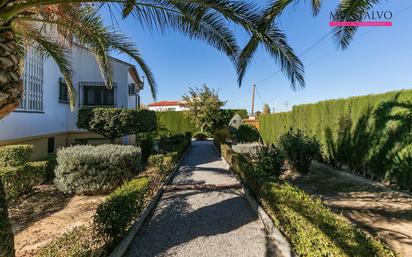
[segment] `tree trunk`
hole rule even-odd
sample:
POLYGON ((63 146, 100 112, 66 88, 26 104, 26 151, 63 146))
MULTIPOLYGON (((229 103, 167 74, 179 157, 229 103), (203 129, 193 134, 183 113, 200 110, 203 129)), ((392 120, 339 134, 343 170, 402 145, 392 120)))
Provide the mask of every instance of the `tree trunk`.
POLYGON ((23 89, 21 77, 20 66, 20 59, 18 58, 17 49, 16 39, 10 25, 1 24, 0 20, 0 119, 4 118, 7 115, 18 107, 21 98, 23 94, 23 89))
POLYGON ((14 249, 14 239, 10 223, 9 223, 7 206, 5 194, 2 183, 0 180, 0 257, 13 257, 15 256, 14 249))

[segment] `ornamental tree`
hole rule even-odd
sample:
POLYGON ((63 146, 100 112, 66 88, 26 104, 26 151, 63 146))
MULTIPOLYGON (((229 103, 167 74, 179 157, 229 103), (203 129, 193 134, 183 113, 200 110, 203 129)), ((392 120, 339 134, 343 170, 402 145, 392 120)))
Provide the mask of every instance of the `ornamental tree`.
POLYGON ((213 89, 211 89, 204 84, 201 88, 190 88, 189 92, 183 96, 183 100, 187 103, 185 104, 189 107, 189 111, 185 113, 199 129, 200 128, 201 132, 213 132, 214 126, 221 118, 220 112, 220 108, 226 104, 226 101, 222 101, 219 99, 218 92, 213 89))

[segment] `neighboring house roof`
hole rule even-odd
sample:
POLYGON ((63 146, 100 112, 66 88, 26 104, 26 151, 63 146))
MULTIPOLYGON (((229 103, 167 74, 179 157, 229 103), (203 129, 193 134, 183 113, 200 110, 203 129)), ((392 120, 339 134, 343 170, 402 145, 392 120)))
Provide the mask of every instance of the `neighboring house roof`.
POLYGON ((147 105, 150 107, 158 107, 175 106, 185 106, 185 104, 183 102, 179 101, 159 101, 161 102, 157 102, 153 103, 147 105))

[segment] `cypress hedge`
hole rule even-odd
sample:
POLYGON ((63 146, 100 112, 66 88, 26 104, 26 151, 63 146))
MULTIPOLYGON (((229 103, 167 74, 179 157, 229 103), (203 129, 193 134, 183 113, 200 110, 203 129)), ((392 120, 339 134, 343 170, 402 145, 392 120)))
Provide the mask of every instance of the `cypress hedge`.
MULTIPOLYGON (((185 114, 185 112, 169 111, 164 112, 156 112, 157 122, 158 126, 161 126, 169 130, 174 133, 183 134, 186 132, 190 132, 193 134, 201 129, 197 128, 185 114)), ((243 109, 220 109, 220 120, 216 121, 215 127, 220 128, 228 126, 230 120, 235 114, 239 114, 244 119, 248 117, 247 110, 243 109)))
MULTIPOLYGON (((405 183, 399 184, 399 177, 395 174, 396 169, 392 166, 396 163, 398 169, 401 157, 394 155, 403 149, 403 156, 408 156, 406 147, 412 143, 411 129, 412 125, 412 90, 402 90, 378 94, 323 101, 317 103, 294 106, 292 111, 260 116, 260 133, 265 143, 278 143, 281 136, 286 133, 290 128, 303 130, 308 133, 314 135, 322 145, 323 159, 337 166, 344 166, 381 181, 390 181, 405 189, 405 183)), ((407 184, 412 190, 412 178, 407 184)), ((403 175, 402 177, 412 177, 403 175)))

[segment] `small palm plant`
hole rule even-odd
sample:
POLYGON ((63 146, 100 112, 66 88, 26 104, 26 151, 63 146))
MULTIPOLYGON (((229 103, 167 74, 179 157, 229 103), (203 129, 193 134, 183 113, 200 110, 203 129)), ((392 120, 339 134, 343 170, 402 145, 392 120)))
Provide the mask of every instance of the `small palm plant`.
POLYGON ((283 71, 288 75, 293 88, 297 85, 304 86, 303 71, 303 66, 293 51, 288 45, 284 35, 274 22, 278 13, 270 10, 262 10, 255 5, 249 2, 226 0, 110 0, 18 0, 0 0, 0 119, 5 116, 17 107, 22 96, 21 75, 21 66, 25 46, 34 45, 43 53, 52 57, 60 68, 67 83, 72 107, 75 93, 70 78, 70 63, 67 57, 67 47, 60 42, 76 42, 89 48, 95 55, 108 86, 111 87, 111 74, 108 56, 109 51, 124 52, 132 57, 140 66, 146 75, 154 97, 156 93, 156 83, 150 70, 142 59, 138 50, 130 41, 121 34, 105 28, 97 11, 103 6, 115 6, 121 13, 123 17, 131 16, 145 27, 157 29, 161 32, 170 30, 179 32, 191 38, 202 40, 221 51, 229 57, 237 68, 239 85, 242 81, 248 64, 253 56, 254 52, 249 43, 241 53, 231 28, 231 24, 236 24, 246 30, 253 40, 253 48, 261 44, 280 64, 283 71), (48 35, 53 29, 57 27, 58 37, 48 35), (95 4, 92 8, 90 3, 95 4))

